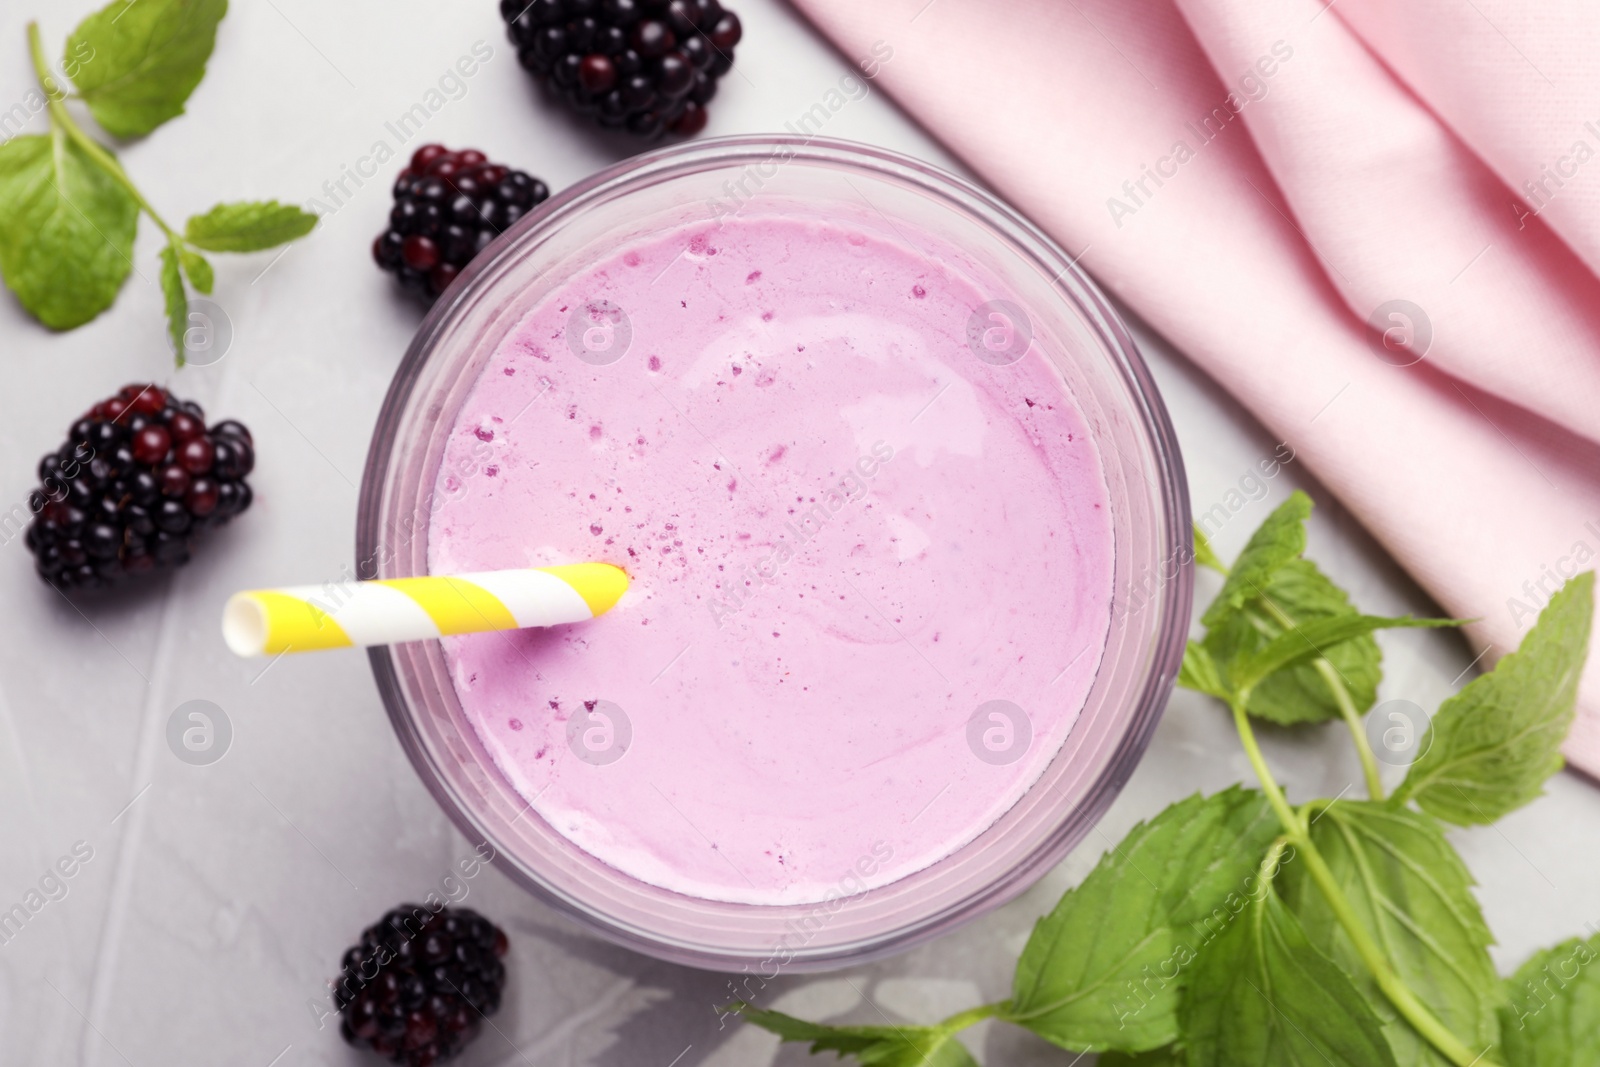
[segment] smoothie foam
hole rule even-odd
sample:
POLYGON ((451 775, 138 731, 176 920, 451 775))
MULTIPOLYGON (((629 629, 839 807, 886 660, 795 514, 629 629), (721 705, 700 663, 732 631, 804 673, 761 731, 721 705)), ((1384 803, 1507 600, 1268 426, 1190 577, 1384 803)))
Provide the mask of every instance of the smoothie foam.
POLYGON ((1105 477, 1085 422, 1037 340, 1021 361, 1001 367, 979 359, 967 339, 973 309, 1002 294, 938 256, 839 222, 755 215, 684 227, 619 250, 536 306, 489 359, 458 413, 443 454, 428 557, 436 574, 595 560, 625 567, 633 588, 610 614, 581 626, 446 638, 445 651, 462 707, 494 761, 540 817, 594 857, 634 878, 694 897, 760 904, 799 904, 890 882, 932 865, 977 837, 1021 798, 1062 745, 1093 681, 1111 621, 1113 542, 1105 477), (569 742, 569 721, 595 703, 627 726, 569 742), (575 328, 603 346, 632 335, 616 363, 585 362, 569 342, 575 328), (1005 716, 968 726, 979 706, 1000 699, 1025 711, 1025 747, 1005 716))

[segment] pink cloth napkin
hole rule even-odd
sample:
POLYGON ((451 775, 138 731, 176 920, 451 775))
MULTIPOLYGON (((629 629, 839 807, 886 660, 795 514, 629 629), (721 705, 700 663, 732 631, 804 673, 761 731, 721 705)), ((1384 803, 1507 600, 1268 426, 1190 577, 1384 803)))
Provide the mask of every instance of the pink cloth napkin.
MULTIPOLYGON (((1468 633, 1488 662, 1516 646, 1562 575, 1600 564, 1600 63, 1600 10, 1589 0, 1139 0, 794 0, 854 60, 892 49, 876 77, 917 119, 1282 437, 1450 614, 1482 618, 1468 633), (1378 320, 1427 354, 1407 367, 1403 351, 1379 358, 1364 324, 1383 308, 1378 320)), ((1591 655, 1567 752, 1574 765, 1600 777, 1600 653, 1591 655)))

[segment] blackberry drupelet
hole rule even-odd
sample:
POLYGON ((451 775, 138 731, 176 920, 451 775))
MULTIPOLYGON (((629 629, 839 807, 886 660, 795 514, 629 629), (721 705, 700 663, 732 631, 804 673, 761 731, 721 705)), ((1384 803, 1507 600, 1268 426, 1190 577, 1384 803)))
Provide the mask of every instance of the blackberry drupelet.
POLYGON ((697 134, 706 124, 706 106, 716 92, 717 82, 730 68, 743 29, 737 15, 723 8, 718 0, 501 0, 501 11, 522 66, 581 113, 593 116, 601 126, 625 129, 650 138, 666 130, 685 135, 697 134))
POLYGON ((186 563, 197 539, 206 529, 223 524, 249 507, 253 497, 245 478, 255 465, 251 433, 241 424, 230 419, 207 429, 200 405, 178 399, 155 385, 131 384, 95 406, 71 428, 65 445, 42 458, 39 467, 40 487, 30 494, 29 506, 34 515, 25 538, 41 578, 61 590, 108 588, 130 577, 186 563))
POLYGON ((550 195, 547 185, 523 172, 489 161, 483 153, 472 149, 453 152, 438 144, 421 146, 396 181, 389 228, 374 241, 373 255, 381 269, 395 273, 404 286, 432 300, 442 293, 464 267, 498 235, 550 195))
POLYGON ((333 991, 334 1003, 342 1015, 341 1033, 349 1044, 369 1047, 408 1067, 425 1067, 456 1054, 477 1035, 480 1020, 499 1010, 506 970, 500 959, 509 947, 503 931, 471 909, 446 907, 435 913, 422 905, 402 904, 363 932, 359 943, 347 951, 333 991))

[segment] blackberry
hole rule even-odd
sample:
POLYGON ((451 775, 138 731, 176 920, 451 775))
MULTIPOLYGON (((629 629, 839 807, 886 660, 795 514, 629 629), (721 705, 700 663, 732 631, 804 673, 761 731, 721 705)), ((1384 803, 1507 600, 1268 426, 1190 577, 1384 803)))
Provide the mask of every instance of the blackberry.
POLYGON ((185 564, 197 539, 209 528, 221 525, 248 508, 254 496, 245 478, 255 465, 251 433, 241 424, 230 419, 207 429, 200 405, 178 399, 156 385, 131 384, 95 406, 72 426, 64 446, 42 458, 38 470, 41 485, 30 494, 29 505, 34 515, 25 538, 42 579, 61 590, 109 588, 126 578, 185 564))
POLYGON ((445 907, 436 913, 421 905, 402 904, 363 932, 359 943, 345 952, 340 976, 333 985, 334 1003, 342 1015, 341 1032, 348 1044, 369 1047, 408 1067, 425 1067, 456 1054, 477 1035, 480 1020, 498 1011, 506 974, 501 958, 509 946, 504 932, 471 909, 445 907))
POLYGON ((500 8, 521 65, 582 114, 591 115, 602 127, 623 128, 649 138, 667 130, 687 136, 698 132, 706 126, 706 106, 715 94, 718 80, 731 69, 734 49, 743 35, 740 19, 716 0, 501 0, 500 8))
POLYGON ((453 152, 438 144, 421 146, 396 181, 389 228, 374 241, 373 254, 380 268, 397 274, 402 285, 431 299, 441 294, 463 268, 497 236, 550 195, 547 185, 523 172, 488 161, 484 153, 471 149, 453 152))

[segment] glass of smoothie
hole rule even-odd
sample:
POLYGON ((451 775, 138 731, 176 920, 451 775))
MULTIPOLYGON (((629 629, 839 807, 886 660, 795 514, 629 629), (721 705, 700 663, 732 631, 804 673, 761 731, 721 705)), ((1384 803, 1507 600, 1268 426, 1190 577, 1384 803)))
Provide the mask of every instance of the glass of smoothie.
POLYGON ((393 724, 422 778, 463 832, 533 893, 595 932, 650 954, 691 965, 765 973, 835 967, 903 949, 991 909, 1025 889, 1085 835, 1134 769, 1167 699, 1180 659, 1192 601, 1188 509, 1180 458, 1162 404, 1122 322, 1063 251, 991 195, 919 161, 863 146, 819 139, 735 138, 671 147, 631 159, 553 198, 482 254, 427 316, 380 415, 362 489, 357 544, 362 578, 596 562, 624 567, 632 588, 611 612, 583 625, 457 637, 371 650, 372 663, 393 724))

